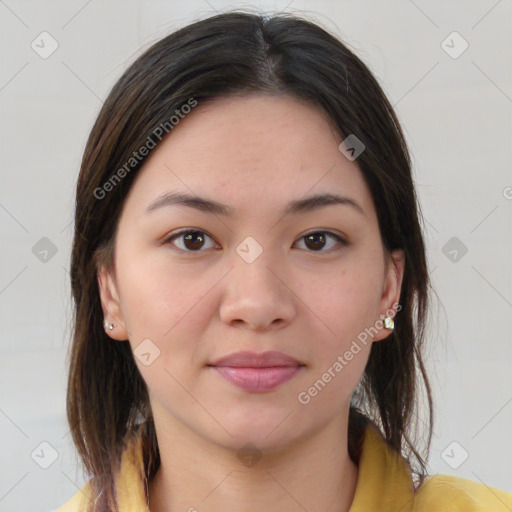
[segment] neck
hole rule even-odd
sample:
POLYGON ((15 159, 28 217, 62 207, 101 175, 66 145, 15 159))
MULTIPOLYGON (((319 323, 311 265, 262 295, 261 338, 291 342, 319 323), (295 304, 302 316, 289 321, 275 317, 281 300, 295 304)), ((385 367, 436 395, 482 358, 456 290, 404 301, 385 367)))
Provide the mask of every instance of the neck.
POLYGON ((358 468, 348 456, 346 422, 338 420, 308 438, 302 438, 282 450, 266 453, 254 464, 242 464, 234 451, 215 445, 211 445, 193 435, 174 435, 157 431, 161 463, 156 475, 149 484, 149 503, 151 512, 171 512, 186 511, 215 512, 233 510, 234 503, 238 512, 257 512, 264 511, 294 512, 301 510, 314 510, 318 512, 348 512, 354 497, 358 476, 358 468))

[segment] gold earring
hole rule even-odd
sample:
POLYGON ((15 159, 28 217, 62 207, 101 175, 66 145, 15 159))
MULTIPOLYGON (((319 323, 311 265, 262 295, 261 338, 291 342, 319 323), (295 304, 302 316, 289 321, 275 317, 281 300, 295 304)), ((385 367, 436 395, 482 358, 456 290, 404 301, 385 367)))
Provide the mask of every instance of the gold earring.
POLYGON ((384 326, 388 329, 393 330, 394 328, 394 322, 393 318, 388 316, 384 320, 384 326))

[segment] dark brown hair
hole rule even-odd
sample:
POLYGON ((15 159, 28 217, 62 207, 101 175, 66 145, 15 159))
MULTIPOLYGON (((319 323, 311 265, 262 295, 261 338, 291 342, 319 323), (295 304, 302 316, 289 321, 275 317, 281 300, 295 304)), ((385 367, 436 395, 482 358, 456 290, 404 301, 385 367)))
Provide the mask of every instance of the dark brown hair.
POLYGON ((66 411, 73 439, 95 493, 96 510, 116 510, 113 477, 127 439, 141 421, 144 432, 146 476, 149 481, 159 467, 159 454, 146 385, 138 371, 128 342, 114 342, 105 334, 97 277, 100 264, 112 269, 116 229, 123 202, 146 157, 131 161, 133 154, 151 140, 158 146, 161 127, 172 136, 169 118, 192 99, 200 104, 219 97, 242 96, 254 92, 278 96, 287 95, 313 106, 325 115, 343 138, 354 133, 366 146, 357 163, 374 199, 384 250, 404 249, 405 267, 400 300, 402 308, 395 317, 395 329, 386 340, 373 344, 361 382, 352 398, 348 440, 350 457, 357 463, 365 426, 370 421, 379 427, 389 445, 404 456, 421 482, 426 475, 426 464, 411 434, 417 432, 420 383, 426 392, 428 415, 426 454, 430 448, 433 421, 431 393, 422 358, 430 286, 419 206, 411 174, 411 162, 400 124, 386 96, 366 65, 337 37, 315 23, 290 14, 268 16, 232 11, 197 21, 161 39, 144 52, 116 82, 101 109, 86 144, 76 190, 76 210, 70 270, 74 312, 66 411))

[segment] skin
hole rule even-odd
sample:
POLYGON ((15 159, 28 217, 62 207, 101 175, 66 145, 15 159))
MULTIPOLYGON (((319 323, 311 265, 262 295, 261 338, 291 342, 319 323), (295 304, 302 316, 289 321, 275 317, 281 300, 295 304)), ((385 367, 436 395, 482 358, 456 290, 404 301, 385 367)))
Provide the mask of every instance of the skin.
POLYGON ((350 398, 362 375, 372 344, 386 338, 391 331, 383 327, 348 363, 306 406, 298 401, 298 394, 309 389, 365 329, 375 325, 399 300, 404 267, 403 250, 385 254, 372 197, 356 161, 350 161, 337 149, 342 139, 321 112, 292 98, 253 94, 244 98, 220 99, 196 107, 150 155, 135 180, 124 205, 116 235, 114 270, 99 269, 98 278, 105 319, 117 327, 107 332, 114 342, 128 340, 133 350, 148 337, 161 353, 149 366, 134 358, 149 391, 162 463, 149 489, 151 512, 232 510, 235 503, 238 511, 348 511, 353 500, 359 470, 347 454, 347 429, 350 398), (268 393, 250 393, 234 386, 205 364, 235 351, 282 351, 306 364, 295 377, 268 393), (234 217, 225 217, 180 206, 165 207, 148 214, 143 210, 165 191, 177 191, 214 199, 235 209, 234 217), (333 205, 306 213, 281 215, 287 202, 315 193, 340 193, 353 199, 365 210, 363 215, 347 205, 333 205), (250 264, 235 251, 248 235, 254 238, 264 251, 250 264), (163 241, 182 227, 204 231, 204 242, 186 243, 183 236, 164 245, 163 241), (253 466, 240 462, 236 453, 250 441, 262 456, 253 466), (344 237, 350 244, 344 247, 332 238, 307 244, 304 234, 331 231, 344 237))

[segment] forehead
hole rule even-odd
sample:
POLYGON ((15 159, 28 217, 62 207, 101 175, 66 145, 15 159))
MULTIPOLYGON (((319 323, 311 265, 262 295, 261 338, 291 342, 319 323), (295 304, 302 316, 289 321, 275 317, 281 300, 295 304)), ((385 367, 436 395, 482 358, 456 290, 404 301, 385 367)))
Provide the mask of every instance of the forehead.
POLYGON ((281 210, 284 204, 307 194, 331 192, 345 195, 355 199, 366 211, 373 212, 371 196, 356 161, 349 161, 337 148, 343 139, 336 131, 323 112, 287 96, 273 96, 254 94, 244 97, 217 99, 197 106, 175 126, 166 138, 151 152, 138 174, 127 199, 127 208, 137 207, 139 212, 164 192, 177 191, 214 198, 238 211, 257 209, 281 210))

